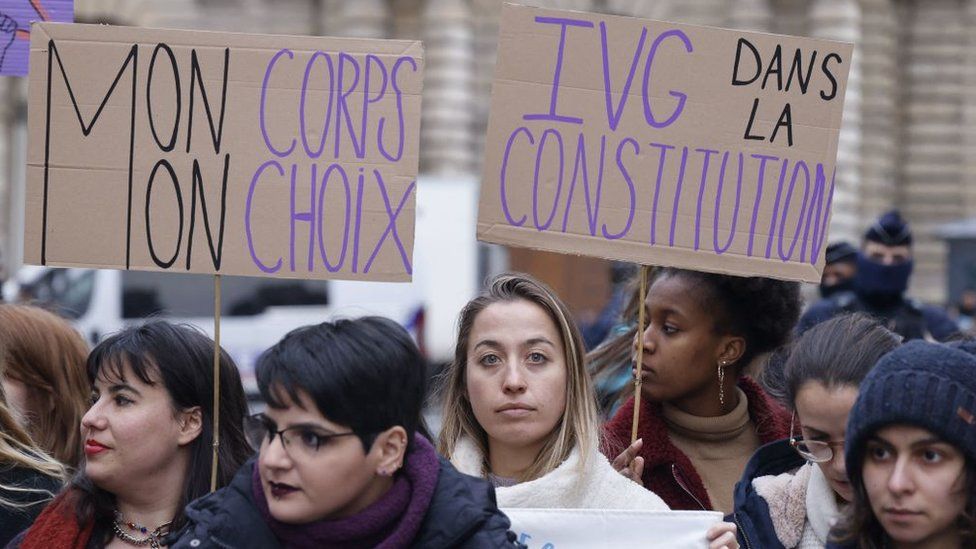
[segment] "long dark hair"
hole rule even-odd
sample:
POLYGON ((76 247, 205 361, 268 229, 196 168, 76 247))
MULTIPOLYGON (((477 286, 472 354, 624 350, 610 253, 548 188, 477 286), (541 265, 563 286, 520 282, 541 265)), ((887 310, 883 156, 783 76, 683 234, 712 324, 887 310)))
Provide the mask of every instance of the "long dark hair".
MULTIPOLYGON (((175 411, 199 406, 202 416, 202 430, 200 435, 190 443, 190 466, 184 484, 179 509, 172 523, 172 530, 178 530, 185 522, 183 510, 188 503, 210 492, 213 433, 213 363, 214 341, 192 327, 156 320, 139 326, 128 328, 104 340, 92 350, 87 361, 87 373, 91 384, 104 369, 110 375, 122 378, 126 365, 144 383, 154 386, 159 378, 171 399, 175 411)), ((237 367, 228 354, 221 348, 220 357, 220 440, 217 481, 218 487, 228 484, 234 474, 253 452, 244 436, 243 423, 247 410, 246 399, 237 367)), ((73 504, 80 524, 95 523, 95 535, 108 539, 111 534, 109 526, 114 519, 115 495, 98 487, 87 477, 82 469, 72 480, 73 504)))

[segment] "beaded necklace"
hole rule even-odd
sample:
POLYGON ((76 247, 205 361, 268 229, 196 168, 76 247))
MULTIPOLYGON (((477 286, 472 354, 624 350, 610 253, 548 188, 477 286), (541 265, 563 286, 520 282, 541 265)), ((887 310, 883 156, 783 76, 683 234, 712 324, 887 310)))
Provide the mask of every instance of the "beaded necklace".
POLYGON ((172 521, 167 522, 159 526, 150 532, 146 526, 130 521, 125 520, 120 511, 115 511, 115 519, 113 523, 113 530, 117 538, 129 544, 137 546, 148 546, 152 549, 161 549, 160 538, 168 534, 172 521), (134 532, 138 532, 146 537, 138 538, 132 535, 123 528, 123 526, 134 532))

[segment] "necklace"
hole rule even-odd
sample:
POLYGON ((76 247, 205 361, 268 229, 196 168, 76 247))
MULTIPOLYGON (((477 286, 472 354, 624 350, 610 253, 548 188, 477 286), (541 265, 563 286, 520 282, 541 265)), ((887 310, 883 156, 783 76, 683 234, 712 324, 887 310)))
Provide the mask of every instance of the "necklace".
POLYGON ((147 527, 131 521, 126 521, 120 512, 116 511, 113 526, 113 530, 117 538, 129 544, 137 546, 148 546, 152 549, 161 549, 160 538, 168 533, 171 525, 172 521, 162 524, 150 532, 147 527), (123 528, 123 526, 132 531, 138 532, 146 537, 138 538, 132 535, 123 528))

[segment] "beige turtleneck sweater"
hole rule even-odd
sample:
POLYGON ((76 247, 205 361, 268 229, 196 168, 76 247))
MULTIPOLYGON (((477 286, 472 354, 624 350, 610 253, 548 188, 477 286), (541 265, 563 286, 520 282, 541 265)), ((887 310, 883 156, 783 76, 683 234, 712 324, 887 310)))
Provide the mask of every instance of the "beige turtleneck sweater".
POLYGON ((737 388, 739 399, 737 406, 728 414, 716 417, 700 417, 687 414, 668 404, 663 403, 663 415, 671 439, 675 446, 687 455, 703 482, 715 510, 728 514, 733 510, 734 486, 741 476, 750 457, 761 444, 761 440, 749 415, 747 398, 744 392, 737 388))

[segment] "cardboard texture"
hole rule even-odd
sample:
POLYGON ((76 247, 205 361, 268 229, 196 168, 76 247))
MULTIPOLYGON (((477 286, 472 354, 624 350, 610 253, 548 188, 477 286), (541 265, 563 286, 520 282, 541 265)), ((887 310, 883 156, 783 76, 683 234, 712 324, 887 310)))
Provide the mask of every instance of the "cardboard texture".
POLYGON ((28 58, 30 43, 30 26, 32 22, 72 22, 74 18, 74 9, 73 0, 0 0, 0 75, 21 76, 28 76, 28 58))
POLYGON ((489 242, 649 264, 675 266, 706 271, 818 282, 823 267, 844 95, 853 45, 835 42, 506 4, 502 11, 497 65, 493 82, 477 237, 489 242))
POLYGON ((36 24, 31 31, 31 51, 25 257, 32 264, 285 277, 404 281, 411 278, 423 61, 421 42, 238 34, 82 25, 36 24))

